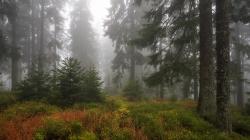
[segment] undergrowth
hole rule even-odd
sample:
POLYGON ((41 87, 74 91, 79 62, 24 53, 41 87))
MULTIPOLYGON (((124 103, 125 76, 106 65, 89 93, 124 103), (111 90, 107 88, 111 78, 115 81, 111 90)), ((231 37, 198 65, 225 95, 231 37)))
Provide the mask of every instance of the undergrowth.
POLYGON ((108 97, 106 101, 102 103, 92 103, 76 104, 72 107, 65 109, 61 109, 57 107, 42 103, 31 102, 19 103, 8 108, 1 113, 0 122, 0 139, 9 140, 48 140, 52 139, 69 140, 202 140, 245 140, 249 139, 249 116, 244 115, 237 111, 234 111, 233 116, 234 133, 231 136, 221 132, 208 122, 200 118, 196 113, 195 108, 196 104, 191 101, 180 101, 176 102, 164 101, 151 101, 129 102, 119 97, 108 97))

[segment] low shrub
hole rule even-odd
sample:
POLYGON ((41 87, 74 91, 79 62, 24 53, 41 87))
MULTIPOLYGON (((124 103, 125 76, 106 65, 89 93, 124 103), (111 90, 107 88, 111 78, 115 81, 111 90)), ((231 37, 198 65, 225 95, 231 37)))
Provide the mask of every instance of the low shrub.
POLYGON ((71 136, 70 135, 69 140, 98 140, 96 135, 92 132, 90 132, 84 131, 86 132, 81 132, 83 133, 79 136, 71 136))
POLYGON ((99 108, 103 106, 103 104, 97 103, 77 103, 75 104, 74 104, 72 108, 75 109, 83 110, 88 109, 92 109, 99 108))
MULTIPOLYGON (((174 139, 178 140, 181 139, 198 140, 202 139, 207 140, 235 140, 233 139, 245 140, 245 138, 238 134, 229 135, 221 133, 218 129, 208 122, 199 117, 199 116, 190 105, 190 102, 187 102, 188 106, 187 109, 183 107, 187 104, 183 102, 170 102, 166 103, 150 102, 144 103, 138 103, 130 107, 129 115, 133 119, 133 123, 137 129, 141 129, 148 139, 155 139, 159 140, 164 139, 174 139)), ((246 122, 246 126, 250 123, 246 122)))
POLYGON ((69 138, 71 132, 70 128, 65 122, 57 120, 46 120, 46 121, 43 127, 39 129, 37 133, 35 134, 35 138, 33 139, 38 140, 51 140, 55 139, 66 140, 69 138))
POLYGON ((111 129, 107 127, 103 128, 99 136, 101 138, 99 139, 104 139, 119 140, 131 140, 135 139, 133 137, 133 135, 129 129, 123 128, 119 128, 115 129, 113 128, 111 129))
POLYGON ((135 101, 143 99, 143 91, 141 86, 138 81, 129 81, 123 90, 124 94, 124 98, 125 96, 127 99, 131 101, 135 101))
POLYGON ((0 134, 0 139, 3 140, 33 140, 33 139, 34 134, 38 128, 42 125, 43 119, 43 118, 39 116, 35 116, 35 117, 25 119, 23 118, 15 118, 15 120, 11 120, 1 123, 0 128, 1 129, 0 134))
POLYGON ((247 103, 245 107, 245 111, 246 115, 250 116, 250 103, 247 103))
POLYGON ((2 114, 4 118, 9 119, 13 119, 17 117, 21 117, 26 118, 32 117, 38 115, 48 115, 58 111, 60 111, 61 110, 57 107, 49 105, 44 103, 34 102, 25 102, 23 103, 19 103, 12 106, 11 106, 5 110, 2 114))
POLYGON ((238 133, 246 136, 250 136, 250 116, 244 115, 240 112, 233 112, 233 120, 232 122, 233 126, 233 130, 238 133))
POLYGON ((48 73, 42 72, 38 70, 35 70, 29 75, 21 82, 20 83, 17 88, 18 94, 18 99, 22 101, 48 101, 48 100, 50 97, 52 88, 51 87, 52 81, 51 83, 52 78, 51 77, 48 73))
POLYGON ((82 123, 77 121, 74 121, 68 122, 60 120, 56 120, 48 119, 47 121, 46 119, 44 126, 37 131, 34 137, 35 140, 95 140, 97 139, 94 133, 89 132, 83 129, 82 123))
POLYGON ((151 140, 165 140, 166 138, 164 130, 162 126, 158 120, 158 119, 153 116, 149 114, 144 114, 138 113, 140 114, 133 115, 133 120, 136 127, 137 128, 142 130, 147 137, 151 140))
POLYGON ((17 99, 16 98, 16 94, 12 92, 0 92, 0 111, 4 110, 5 109, 9 106, 15 103, 16 103, 17 99))

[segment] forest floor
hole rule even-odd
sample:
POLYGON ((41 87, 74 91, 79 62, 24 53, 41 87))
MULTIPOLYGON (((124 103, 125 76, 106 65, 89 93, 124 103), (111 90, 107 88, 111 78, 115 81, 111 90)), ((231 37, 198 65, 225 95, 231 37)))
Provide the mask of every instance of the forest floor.
POLYGON ((234 133, 230 135, 220 132, 215 126, 200 118, 195 112, 196 104, 192 101, 151 101, 129 102, 119 97, 109 97, 105 103, 99 103, 79 104, 70 108, 64 109, 54 106, 42 103, 32 102, 18 103, 9 107, 1 112, 0 117, 0 139, 5 140, 50 140, 54 139, 63 140, 143 140, 245 140, 250 139, 250 116, 245 115, 235 108, 233 110, 234 133))

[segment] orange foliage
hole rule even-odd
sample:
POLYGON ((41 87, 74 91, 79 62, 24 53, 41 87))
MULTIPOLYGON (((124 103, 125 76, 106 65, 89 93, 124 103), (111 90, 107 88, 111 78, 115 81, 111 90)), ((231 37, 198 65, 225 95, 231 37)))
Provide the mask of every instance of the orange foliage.
POLYGON ((85 113, 86 115, 85 111, 68 111, 64 112, 61 112, 53 114, 50 118, 57 120, 62 120, 67 122, 74 121, 80 121, 84 119, 85 117, 85 113))
MULTIPOLYGON (((77 121, 82 122, 83 126, 89 131, 96 133, 97 133, 103 128, 108 126, 111 129, 122 129, 127 131, 130 133, 134 140, 148 140, 141 129, 137 129, 134 125, 132 119, 127 117, 119 116, 114 112, 101 112, 103 113, 80 111, 67 111, 65 112, 61 112, 53 114, 47 118, 57 120, 61 120, 67 122, 77 121)), ((3 132, 1 132, 3 137, 0 137, 0 139, 7 140, 32 140, 33 137, 37 129, 43 126, 44 118, 45 117, 37 116, 36 117, 23 119, 17 119, 9 121, 6 122, 2 127, 3 132)))
POLYGON ((40 116, 36 116, 36 117, 25 119, 20 119, 12 120, 7 122, 2 126, 3 128, 3 133, 2 131, 3 138, 1 139, 8 140, 32 140, 34 134, 38 127, 39 128, 42 124, 42 117, 40 116))
POLYGON ((192 100, 184 100, 186 101, 181 101, 180 103, 184 108, 191 109, 196 107, 197 105, 197 103, 192 100))

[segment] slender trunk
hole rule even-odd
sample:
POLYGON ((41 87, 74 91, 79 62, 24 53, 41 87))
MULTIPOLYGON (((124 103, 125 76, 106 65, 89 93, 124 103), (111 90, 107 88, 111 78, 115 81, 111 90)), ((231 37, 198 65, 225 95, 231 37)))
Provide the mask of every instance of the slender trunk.
POLYGON ((188 78, 184 81, 183 92, 183 99, 187 99, 188 98, 190 94, 190 90, 191 80, 192 79, 188 78))
MULTIPOLYGON (((163 68, 164 63, 163 65, 163 58, 164 60, 163 55, 163 50, 162 52, 163 48, 163 44, 162 46, 163 43, 162 42, 164 41, 160 40, 159 48, 161 53, 160 56, 161 54, 161 60, 159 68, 159 70, 160 72, 163 68)), ((163 101, 164 97, 164 91, 165 81, 164 76, 161 80, 160 87, 160 92, 159 96, 160 94, 160 99, 162 99, 163 101)))
POLYGON ((197 101, 198 101, 199 95, 199 86, 198 81, 199 83, 198 79, 198 75, 196 74, 195 73, 194 80, 194 86, 193 84, 194 92, 194 100, 197 101))
POLYGON ((231 133, 232 131, 231 113, 230 108, 230 90, 229 71, 230 55, 229 36, 230 32, 229 31, 229 0, 216 0, 216 38, 217 44, 216 42, 217 62, 217 114, 218 124, 221 129, 228 133, 231 133))
POLYGON ((214 60, 212 42, 212 12, 212 1, 210 0, 201 0, 200 3, 200 55, 200 93, 198 107, 198 113, 203 117, 207 119, 208 119, 212 116, 215 115, 216 109, 215 93, 214 66, 214 60))
POLYGON ((45 0, 40 0, 42 1, 41 4, 41 15, 40 13, 41 17, 41 22, 40 27, 41 25, 40 30, 40 41, 39 56, 39 60, 38 67, 39 71, 43 71, 44 69, 44 12, 45 0))
POLYGON ((236 26, 237 39, 236 48, 236 59, 237 75, 236 85, 237 91, 236 89, 237 99, 237 105, 242 108, 244 107, 244 103, 243 90, 244 86, 243 88, 243 76, 242 65, 243 67, 242 58, 243 60, 240 48, 240 38, 239 23, 237 23, 236 26))
POLYGON ((130 81, 135 81, 135 68, 136 64, 135 59, 135 46, 131 46, 130 62, 130 81))
POLYGON ((194 65, 193 80, 193 87, 194 101, 197 101, 198 103, 199 93, 199 70, 198 59, 197 55, 198 57, 198 50, 194 49, 193 55, 194 54, 193 58, 195 61, 194 65))
POLYGON ((31 0, 31 11, 32 9, 31 17, 32 21, 31 19, 31 47, 32 61, 31 60, 32 65, 31 68, 32 66, 31 71, 32 71, 34 70, 36 66, 35 67, 36 61, 36 46, 35 39, 36 41, 35 32, 35 25, 34 21, 35 19, 35 15, 34 11, 35 13, 35 7, 34 9, 35 3, 34 5, 34 0, 31 0))
POLYGON ((55 29, 54 34, 54 45, 55 43, 54 47, 54 51, 53 49, 54 53, 54 69, 58 68, 57 67, 57 46, 58 48, 57 44, 58 46, 57 42, 58 44, 57 39, 57 24, 55 20, 54 27, 54 31, 55 29))
POLYGON ((161 100, 165 99, 164 98, 164 82, 161 82, 160 86, 160 90, 159 95, 161 100))
MULTIPOLYGON (((130 81, 134 82, 136 78, 135 79, 136 63, 136 59, 135 54, 136 56, 136 46, 132 45, 133 46, 129 46, 131 50, 130 59, 130 81)), ((136 6, 132 6, 132 7, 131 11, 130 9, 128 15, 130 18, 131 27, 130 28, 134 31, 132 32, 135 36, 136 32, 136 19, 135 15, 134 10, 136 10, 136 6)))
POLYGON ((28 30, 28 34, 26 39, 27 43, 27 64, 28 74, 30 74, 31 70, 31 44, 30 33, 31 29, 30 31, 30 26, 28 27, 29 29, 28 30))
MULTIPOLYGON (((19 62, 19 56, 17 44, 17 31, 16 33, 17 27, 17 23, 16 19, 17 20, 15 15, 14 15, 11 20, 12 30, 12 45, 11 54, 12 52, 11 65, 12 69, 11 73, 12 77, 11 76, 12 84, 12 90, 15 90, 17 86, 17 84, 19 80, 19 65, 18 60, 19 62)), ((14 10, 16 10, 15 8, 14 10)))

